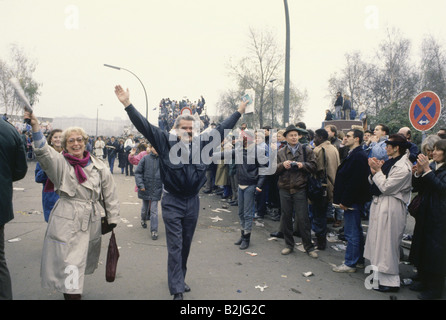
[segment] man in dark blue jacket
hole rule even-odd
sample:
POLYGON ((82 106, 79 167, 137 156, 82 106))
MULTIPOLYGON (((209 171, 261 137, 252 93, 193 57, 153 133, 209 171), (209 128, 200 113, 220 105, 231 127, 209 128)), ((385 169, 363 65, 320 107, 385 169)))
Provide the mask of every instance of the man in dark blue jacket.
POLYGON ((26 175, 28 167, 26 160, 25 146, 21 137, 15 128, 8 121, 0 120, 0 209, 0 300, 10 300, 13 298, 10 274, 6 263, 4 247, 4 230, 5 224, 14 218, 12 201, 13 197, 13 182, 22 179, 26 175))
POLYGON ((174 125, 176 135, 170 134, 149 123, 136 109, 131 103, 129 91, 118 85, 115 89, 115 93, 119 100, 124 106, 130 119, 138 131, 144 135, 159 154, 161 176, 164 186, 164 190, 161 204, 163 218, 166 230, 166 237, 168 252, 168 279, 169 289, 175 300, 183 300, 183 292, 191 291, 184 281, 187 268, 187 261, 198 217, 199 207, 199 199, 198 194, 206 181, 206 168, 212 159, 207 152, 208 157, 201 157, 203 149, 209 144, 217 147, 234 126, 245 111, 247 102, 242 102, 238 110, 214 129, 208 132, 195 136, 193 131, 198 131, 194 117, 190 115, 183 115, 178 117, 174 125), (204 162, 205 158, 209 159, 209 163, 204 162))
POLYGON ((371 197, 369 188, 368 177, 370 173, 367 156, 361 145, 363 137, 363 132, 359 130, 351 130, 346 135, 347 139, 345 145, 350 150, 348 155, 339 166, 336 175, 333 198, 333 204, 337 205, 344 210, 344 232, 347 242, 345 261, 342 265, 334 267, 332 271, 339 272, 356 272, 356 264, 363 264, 363 259, 364 241, 361 223, 361 212, 360 210, 365 202, 369 201, 371 197))

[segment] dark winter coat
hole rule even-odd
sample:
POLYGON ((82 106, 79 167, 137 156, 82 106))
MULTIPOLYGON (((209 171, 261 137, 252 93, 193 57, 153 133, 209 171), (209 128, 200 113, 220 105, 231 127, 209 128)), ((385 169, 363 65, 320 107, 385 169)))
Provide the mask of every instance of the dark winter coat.
POLYGON ((341 96, 337 97, 337 98, 334 105, 336 108, 337 106, 342 107, 343 105, 343 98, 344 97, 341 96))
POLYGON ((21 138, 15 127, 8 122, 0 119, 0 200, 0 227, 14 218, 12 201, 13 197, 13 182, 24 178, 27 172, 28 166, 26 160, 25 147, 21 138))
POLYGON ((432 171, 424 176, 417 178, 414 175, 413 180, 414 191, 422 192, 423 195, 419 213, 416 216, 416 221, 409 259, 419 270, 429 273, 446 276, 446 165, 443 165, 435 171, 435 163, 430 164, 432 171))
POLYGON ((119 168, 125 168, 127 160, 127 155, 124 149, 124 144, 119 144, 117 151, 119 164, 118 165, 119 168))
MULTIPOLYGON (((171 161, 170 157, 172 148, 180 150, 177 145, 178 141, 169 139, 170 134, 149 123, 146 118, 139 113, 133 105, 129 105, 125 109, 130 119, 137 130, 145 136, 159 154, 161 177, 165 190, 170 193, 182 198, 190 198, 198 195, 200 190, 206 182, 206 170, 207 166, 200 157, 199 163, 194 163, 193 152, 189 152, 189 160, 184 163, 180 162, 176 164, 171 161)), ((214 129, 220 137, 221 142, 227 133, 227 129, 232 129, 242 115, 237 111, 214 129)), ((213 140, 210 140, 211 132, 202 132, 199 136, 193 137, 192 144, 198 146, 199 153, 213 140)))
POLYGON ((135 171, 135 181, 138 188, 138 198, 145 200, 158 201, 161 199, 162 191, 162 183, 160 173, 159 157, 152 153, 150 153, 143 157, 140 161, 135 171), (140 190, 145 188, 145 191, 140 190))
POLYGON ((348 156, 344 159, 338 168, 336 175, 333 198, 333 204, 341 204, 347 207, 352 207, 353 204, 363 204, 371 200, 371 196, 368 178, 370 174, 370 168, 368 164, 368 159, 366 154, 360 145, 350 152, 348 156))

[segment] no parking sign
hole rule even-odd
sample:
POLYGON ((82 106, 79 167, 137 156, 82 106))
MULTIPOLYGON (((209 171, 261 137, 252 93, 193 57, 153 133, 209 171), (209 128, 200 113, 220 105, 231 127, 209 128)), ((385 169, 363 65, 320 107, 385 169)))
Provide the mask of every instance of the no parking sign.
POLYGON ((441 102, 438 96, 434 92, 430 91, 426 91, 417 95, 413 101, 410 107, 409 112, 409 118, 411 123, 414 128, 420 131, 426 131, 432 128, 437 122, 440 116, 441 112, 441 102))

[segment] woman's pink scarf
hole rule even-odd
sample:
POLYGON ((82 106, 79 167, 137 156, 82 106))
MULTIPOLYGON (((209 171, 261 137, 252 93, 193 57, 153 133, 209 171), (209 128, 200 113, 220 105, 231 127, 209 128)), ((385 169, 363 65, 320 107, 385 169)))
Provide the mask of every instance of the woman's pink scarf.
POLYGON ((68 153, 64 152, 62 153, 67 160, 74 168, 76 177, 77 177, 79 183, 81 184, 87 180, 87 177, 85 173, 82 168, 84 168, 88 163, 90 159, 90 154, 88 151, 84 151, 84 155, 83 153, 84 158, 82 159, 77 158, 68 153))

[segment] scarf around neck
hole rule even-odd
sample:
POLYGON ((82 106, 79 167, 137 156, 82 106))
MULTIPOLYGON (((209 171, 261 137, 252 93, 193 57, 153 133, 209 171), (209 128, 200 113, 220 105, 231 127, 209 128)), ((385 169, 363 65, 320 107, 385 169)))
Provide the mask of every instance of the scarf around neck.
POLYGON ((79 159, 64 151, 63 150, 63 155, 67 160, 74 168, 77 179, 80 184, 84 183, 87 179, 87 177, 83 169, 89 162, 90 158, 90 154, 88 151, 84 151, 83 158, 84 159, 79 159))

